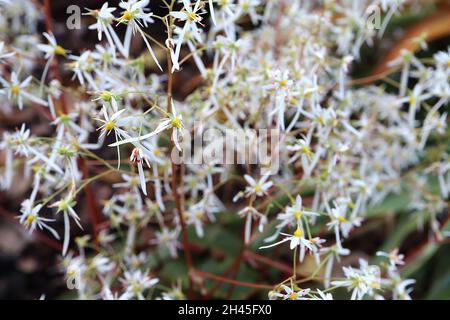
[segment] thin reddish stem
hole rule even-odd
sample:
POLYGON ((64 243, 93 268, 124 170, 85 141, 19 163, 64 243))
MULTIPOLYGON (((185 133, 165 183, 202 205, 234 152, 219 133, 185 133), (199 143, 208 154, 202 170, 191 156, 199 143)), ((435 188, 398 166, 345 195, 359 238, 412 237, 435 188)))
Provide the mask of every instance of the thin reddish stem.
POLYGON ((259 284, 247 282, 240 281, 220 276, 206 272, 197 270, 196 270, 192 272, 194 273, 192 274, 200 276, 202 277, 211 279, 222 283, 226 283, 234 285, 257 289, 271 289, 275 287, 273 285, 265 284, 259 284))
MULTIPOLYGON (((177 187, 183 185, 183 169, 182 165, 178 165, 172 161, 172 190, 175 200, 177 214, 180 222, 185 260, 188 268, 188 281, 189 285, 188 290, 188 297, 192 299, 193 297, 193 286, 192 273, 194 270, 188 237, 187 234, 184 216, 183 200, 177 187), (180 168, 180 174, 178 178, 178 168, 180 168)), ((173 84, 172 63, 169 51, 167 51, 168 81, 167 86, 167 112, 171 114, 172 96, 173 84)), ((171 33, 170 22, 167 26, 168 37, 171 38, 171 33)), ((172 147, 175 147, 175 141, 172 141, 172 147)), ((172 137, 172 128, 170 136, 172 137)))
MULTIPOLYGON (((101 215, 100 210, 98 206, 93 192, 89 184, 86 184, 83 188, 84 193, 85 193, 89 209, 89 215, 91 220, 92 228, 92 232, 95 242, 98 248, 98 234, 100 230, 101 219, 101 215)), ((77 160, 78 165, 82 172, 83 180, 89 178, 89 173, 88 168, 84 159, 85 158, 79 157, 77 160)))

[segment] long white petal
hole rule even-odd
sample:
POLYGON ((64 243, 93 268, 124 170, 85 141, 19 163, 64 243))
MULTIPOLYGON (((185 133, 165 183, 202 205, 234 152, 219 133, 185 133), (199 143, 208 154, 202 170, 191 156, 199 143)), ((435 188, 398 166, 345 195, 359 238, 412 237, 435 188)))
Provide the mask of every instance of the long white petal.
POLYGON ((65 256, 67 252, 69 244, 70 236, 70 223, 69 218, 67 213, 63 213, 64 219, 64 235, 63 248, 62 255, 65 256))
POLYGON ((144 195, 147 195, 146 184, 145 176, 142 164, 142 162, 138 163, 138 170, 140 182, 142 191, 143 191, 144 195))

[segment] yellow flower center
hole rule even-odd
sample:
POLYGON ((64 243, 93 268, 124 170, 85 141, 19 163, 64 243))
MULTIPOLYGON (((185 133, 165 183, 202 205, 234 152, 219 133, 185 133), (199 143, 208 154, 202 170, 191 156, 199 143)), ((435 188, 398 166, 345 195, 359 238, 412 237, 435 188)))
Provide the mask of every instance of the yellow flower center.
POLYGON ((294 236, 298 238, 302 237, 302 232, 300 228, 298 226, 294 233, 294 236))
POLYGON ((66 55, 66 50, 62 47, 58 45, 57 44, 54 48, 54 53, 57 55, 66 55))
POLYGON ((15 85, 11 87, 11 92, 13 95, 17 95, 19 92, 19 86, 17 85, 15 85))
POLYGON ((256 185, 254 188, 255 192, 258 193, 262 191, 260 190, 262 190, 260 185, 256 185))
POLYGON ((136 220, 138 217, 139 217, 137 212, 135 211, 131 211, 133 212, 130 212, 129 216, 129 220, 132 221, 136 220))
POLYGON ((417 101, 415 97, 414 96, 410 96, 412 97, 409 97, 409 104, 411 105, 415 105, 417 101))
POLYGON ((161 150, 159 148, 155 148, 157 149, 154 149, 154 154, 157 156, 161 155, 161 150))
POLYGON ((280 81, 279 84, 280 87, 285 87, 287 85, 287 81, 283 79, 283 80, 280 81))
POLYGON ((296 210, 295 212, 294 210, 294 217, 297 219, 295 220, 300 220, 303 214, 304 213, 300 210, 296 210))
POLYGON ((115 125, 115 123, 111 121, 110 121, 106 122, 106 123, 104 127, 104 130, 109 132, 110 131, 114 129, 115 125))
POLYGON ((36 220, 35 216, 31 215, 28 215, 26 219, 26 225, 28 225, 32 224, 32 222, 36 220))
POLYGON ((127 11, 124 12, 121 18, 122 20, 126 20, 127 21, 131 20, 133 15, 132 14, 131 12, 127 10, 127 11))
POLYGON ((289 297, 290 300, 297 300, 297 293, 293 292, 292 292, 289 297))
POLYGON ((110 92, 104 91, 106 92, 102 92, 100 95, 100 97, 103 101, 108 102, 111 100, 112 96, 110 92))
POLYGON ((198 210, 195 214, 195 217, 198 219, 202 219, 203 217, 203 212, 199 211, 198 210))
POLYGON ((36 173, 40 171, 41 170, 41 166, 37 165, 33 165, 32 167, 32 171, 36 173))
POLYGON ((374 281, 372 282, 370 283, 372 284, 370 284, 373 289, 380 289, 380 286, 378 282, 374 281))
POLYGON ((311 154, 311 151, 309 147, 304 145, 301 149, 304 154, 309 155, 311 154))
POLYGON ((316 118, 318 122, 322 125, 326 124, 325 123, 324 118, 321 116, 319 116, 316 118))
POLYGON ((347 219, 343 216, 339 216, 338 219, 338 221, 342 223, 347 221, 347 219))
POLYGON ((136 177, 132 177, 134 178, 131 178, 129 182, 132 187, 137 187, 139 185, 139 181, 136 177))
POLYGON ((68 209, 68 204, 65 200, 61 200, 58 206, 58 211, 64 211, 68 209))
POLYGON ((197 14, 193 12, 189 12, 187 16, 189 21, 192 22, 196 20, 197 18, 197 14))
POLYGON ((181 127, 181 122, 179 118, 173 118, 171 122, 172 127, 176 127, 174 128, 180 129, 181 127))

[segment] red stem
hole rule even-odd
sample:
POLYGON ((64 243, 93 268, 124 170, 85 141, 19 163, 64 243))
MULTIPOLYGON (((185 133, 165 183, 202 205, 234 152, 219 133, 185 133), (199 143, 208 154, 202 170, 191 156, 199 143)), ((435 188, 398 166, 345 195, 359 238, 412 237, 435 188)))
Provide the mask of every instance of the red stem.
POLYGON ((228 283, 234 285, 242 286, 257 289, 271 289, 275 286, 267 284, 259 284, 247 282, 240 281, 220 276, 206 272, 197 270, 196 270, 192 272, 195 274, 193 275, 198 275, 202 277, 207 278, 223 283, 228 283))
MULTIPOLYGON (((98 248, 99 245, 98 240, 98 234, 100 230, 101 216, 100 209, 98 208, 96 200, 92 190, 89 184, 86 184, 83 189, 86 196, 89 209, 89 213, 91 221, 92 227, 92 231, 95 242, 98 248)), ((78 165, 81 170, 83 175, 83 179, 89 178, 88 168, 85 161, 81 156, 77 160, 78 165)))

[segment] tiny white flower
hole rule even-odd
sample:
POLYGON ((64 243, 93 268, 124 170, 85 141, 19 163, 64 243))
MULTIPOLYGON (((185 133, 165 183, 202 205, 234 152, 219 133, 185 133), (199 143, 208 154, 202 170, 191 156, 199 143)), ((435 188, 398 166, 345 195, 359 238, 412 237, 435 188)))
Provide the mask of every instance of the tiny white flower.
POLYGON ((46 32, 42 33, 47 40, 48 40, 49 44, 38 44, 37 48, 45 53, 45 59, 49 60, 58 55, 63 56, 67 55, 67 50, 62 47, 58 45, 56 39, 53 34, 50 34, 46 32))
POLYGON ((130 161, 133 165, 138 167, 138 171, 141 188, 145 196, 146 195, 147 195, 145 173, 143 167, 143 162, 145 162, 150 169, 150 164, 147 158, 143 153, 141 148, 134 148, 132 151, 130 158, 130 161))
POLYGON ((135 297, 141 300, 145 300, 144 293, 145 291, 152 287, 160 281, 156 278, 151 278, 148 274, 148 270, 144 273, 140 270, 136 270, 134 271, 127 271, 124 273, 124 277, 121 281, 125 287, 127 292, 131 297, 135 297))
MULTIPOLYGON (((141 36, 145 43, 148 49, 150 54, 160 70, 162 69, 150 44, 147 39, 147 37, 142 29, 144 27, 149 27, 147 26, 155 21, 151 18, 154 13, 149 13, 145 12, 145 9, 149 3, 149 0, 142 0, 138 1, 134 0, 128 0, 127 2, 123 1, 119 3, 119 7, 123 9, 122 15, 118 20, 119 23, 123 23, 128 26, 128 30, 132 30, 133 34, 137 31, 141 36)), ((124 45, 128 48, 129 44, 124 45)))
POLYGON ((250 176, 248 175, 244 175, 244 178, 249 185, 249 186, 246 187, 245 191, 245 195, 246 197, 253 196, 261 197, 265 195, 267 195, 267 191, 272 187, 273 183, 273 182, 269 181, 267 182, 270 176, 271 175, 267 174, 263 176, 257 181, 250 176))
POLYGON ((238 212, 238 216, 245 217, 245 230, 244 237, 245 243, 249 243, 250 242, 252 227, 252 221, 255 220, 259 220, 258 228, 259 232, 263 232, 264 228, 264 227, 267 223, 268 220, 266 215, 264 215, 258 211, 253 207, 249 206, 245 207, 245 208, 238 212))
POLYGON ((172 135, 171 137, 176 147, 179 151, 183 151, 180 145, 180 140, 182 133, 184 127, 182 119, 182 115, 178 114, 173 101, 172 102, 171 114, 168 114, 166 118, 162 119, 158 126, 154 131, 144 135, 137 137, 125 139, 109 145, 111 147, 117 146, 128 143, 132 143, 142 141, 150 138, 158 134, 163 131, 168 129, 172 129, 172 135))
POLYGON ((48 103, 40 98, 26 91, 26 89, 30 84, 32 80, 32 76, 27 77, 24 81, 20 82, 18 76, 15 72, 12 72, 10 81, 5 80, 4 78, 0 76, 0 83, 4 86, 0 90, 0 94, 5 95, 8 99, 13 104, 17 103, 20 110, 24 109, 23 108, 23 99, 31 100, 30 101, 44 106, 48 106, 48 103))
POLYGON ((71 195, 68 195, 67 197, 60 200, 49 206, 57 208, 57 213, 62 213, 64 220, 64 237, 62 255, 66 255, 68 249, 70 238, 70 222, 69 217, 73 219, 79 227, 81 229, 83 229, 80 222, 81 221, 79 217, 73 208, 76 204, 71 195))
POLYGON ((53 236, 57 239, 59 239, 59 236, 55 230, 45 222, 52 222, 56 220, 44 218, 39 216, 39 212, 42 208, 42 204, 35 205, 34 207, 30 199, 27 199, 21 203, 21 210, 22 214, 17 217, 22 225, 23 225, 28 229, 30 234, 38 227, 41 231, 45 229, 51 232, 53 236))
POLYGON ((300 251, 299 258, 300 261, 303 261, 307 249, 313 252, 314 249, 313 244, 310 240, 307 240, 304 236, 300 226, 298 226, 293 235, 284 233, 280 233, 286 237, 282 240, 273 244, 265 246, 260 247, 259 249, 264 249, 268 248, 273 247, 286 242, 290 242, 290 249, 292 250, 298 248, 296 247, 300 247, 300 251))
POLYGON ((284 291, 286 293, 281 293, 277 292, 273 293, 274 297, 278 297, 283 299, 284 300, 307 300, 306 296, 310 293, 310 289, 305 289, 297 291, 295 291, 289 287, 285 285, 281 285, 281 287, 284 291))

